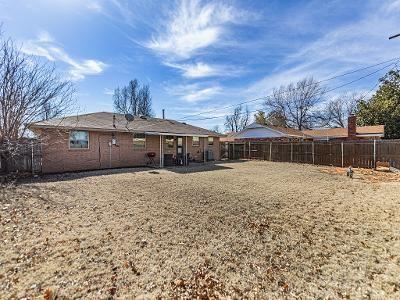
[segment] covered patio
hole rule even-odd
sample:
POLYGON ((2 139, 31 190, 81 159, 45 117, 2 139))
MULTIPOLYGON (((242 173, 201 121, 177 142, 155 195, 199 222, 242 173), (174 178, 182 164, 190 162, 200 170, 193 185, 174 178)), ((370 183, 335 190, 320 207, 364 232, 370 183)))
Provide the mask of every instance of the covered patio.
POLYGON ((160 168, 167 166, 181 165, 186 166, 191 162, 205 162, 209 160, 214 160, 214 156, 212 150, 208 147, 214 145, 214 138, 206 135, 197 135, 189 136, 182 134, 176 134, 172 135, 169 133, 157 133, 159 136, 159 160, 158 164, 160 168))

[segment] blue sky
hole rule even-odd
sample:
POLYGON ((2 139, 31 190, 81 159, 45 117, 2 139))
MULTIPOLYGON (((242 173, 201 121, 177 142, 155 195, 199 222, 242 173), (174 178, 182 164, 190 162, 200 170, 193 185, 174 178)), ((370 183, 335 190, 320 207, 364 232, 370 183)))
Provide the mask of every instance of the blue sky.
MULTIPOLYGON (((166 109, 166 117, 176 119, 187 118, 187 122, 209 128, 218 125, 223 129, 223 116, 229 113, 230 109, 213 111, 196 117, 186 118, 192 114, 196 114, 248 100, 268 95, 274 87, 310 76, 320 80, 351 70, 400 56, 400 39, 388 41, 388 35, 400 32, 400 0, 356 1, 200 1, 88 0, 0 0, 0 17, 5 34, 14 38, 25 53, 39 56, 55 64, 62 73, 75 82, 77 89, 77 104, 80 113, 99 111, 112 111, 112 92, 116 87, 127 84, 129 80, 135 78, 151 87, 155 115, 160 117, 162 108, 166 109), (191 120, 205 117, 218 117, 206 120, 191 120)), ((331 93, 325 97, 335 97, 341 93, 356 91, 365 92, 371 89, 388 68, 331 93)), ((348 82, 377 69, 379 67, 326 82, 329 88, 348 82)), ((251 111, 262 107, 262 101, 250 103, 251 111)))

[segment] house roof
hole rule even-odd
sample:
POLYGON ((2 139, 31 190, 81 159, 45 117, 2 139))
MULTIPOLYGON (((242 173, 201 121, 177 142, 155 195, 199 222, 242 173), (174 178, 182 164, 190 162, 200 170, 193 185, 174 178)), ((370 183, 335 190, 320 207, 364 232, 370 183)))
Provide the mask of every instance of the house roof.
POLYGON ((286 138, 303 138, 308 137, 304 133, 298 130, 290 128, 268 125, 264 125, 256 123, 252 123, 245 128, 239 132, 234 132, 228 133, 226 137, 221 138, 221 141, 232 141, 242 139, 252 139, 273 138, 277 138, 281 137, 286 138), (260 133, 259 129, 266 129, 260 133), (263 136, 267 134, 269 136, 263 136))
MULTIPOLYGON (((348 137, 348 129, 346 128, 332 128, 328 129, 323 129, 307 130, 301 131, 307 135, 314 137, 323 138, 344 138, 348 137)), ((378 125, 374 126, 357 126, 356 130, 356 134, 359 136, 383 136, 384 134, 384 125, 378 125)))
POLYGON ((123 114, 107 112, 99 112, 53 119, 28 124, 31 129, 39 128, 79 129, 84 130, 103 131, 136 132, 150 134, 159 134, 164 135, 169 134, 180 135, 203 136, 212 136, 219 137, 218 133, 198 127, 172 120, 147 117, 135 117, 133 121, 128 122, 123 114), (112 121, 115 115, 115 122, 112 121))
POLYGON ((305 135, 305 133, 299 130, 291 128, 283 127, 269 125, 265 126, 267 127, 280 132, 286 135, 294 137, 304 137, 305 135))

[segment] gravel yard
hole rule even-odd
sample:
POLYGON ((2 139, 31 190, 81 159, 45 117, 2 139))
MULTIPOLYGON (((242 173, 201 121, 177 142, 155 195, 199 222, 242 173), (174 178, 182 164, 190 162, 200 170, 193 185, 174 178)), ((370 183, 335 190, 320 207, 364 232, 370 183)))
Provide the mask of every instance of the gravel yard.
POLYGON ((347 178, 341 169, 317 166, 252 161, 223 163, 166 170, 126 169, 49 176, 0 190, 0 298, 41 297, 48 299, 57 297, 102 299, 112 296, 119 298, 261 298, 374 298, 400 298, 400 179, 394 175, 379 176, 356 170, 353 180, 347 178))

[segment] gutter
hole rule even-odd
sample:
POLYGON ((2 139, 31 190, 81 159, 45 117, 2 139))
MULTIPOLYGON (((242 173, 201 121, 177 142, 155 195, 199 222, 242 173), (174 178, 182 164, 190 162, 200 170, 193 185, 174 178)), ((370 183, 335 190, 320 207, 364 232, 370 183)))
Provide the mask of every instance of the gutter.
POLYGON ((165 132, 155 132, 142 130, 120 129, 122 128, 116 129, 118 128, 112 129, 104 129, 85 127, 60 126, 46 125, 35 125, 33 124, 28 126, 28 129, 32 128, 45 129, 49 129, 72 130, 92 131, 99 132, 111 132, 134 133, 144 133, 148 135, 158 135, 165 136, 169 135, 180 136, 188 136, 209 137, 209 136, 216 137, 220 137, 217 135, 209 135, 193 133, 187 133, 165 132))

